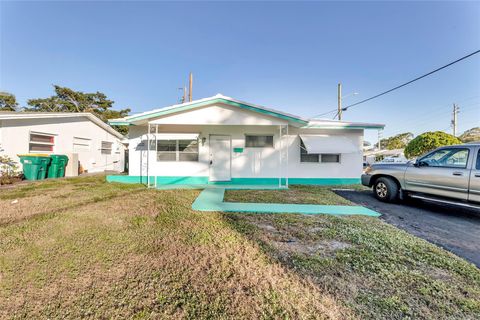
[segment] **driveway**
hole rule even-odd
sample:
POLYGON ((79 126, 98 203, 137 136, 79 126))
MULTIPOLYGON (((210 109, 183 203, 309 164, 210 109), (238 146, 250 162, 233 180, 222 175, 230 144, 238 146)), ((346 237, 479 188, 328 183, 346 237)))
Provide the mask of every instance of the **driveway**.
POLYGON ((382 214, 380 218, 389 223, 414 235, 440 246, 473 263, 480 268, 480 211, 476 210, 443 205, 413 199, 409 199, 399 203, 384 203, 375 199, 371 191, 342 191, 336 191, 336 193, 353 202, 376 211, 382 214))

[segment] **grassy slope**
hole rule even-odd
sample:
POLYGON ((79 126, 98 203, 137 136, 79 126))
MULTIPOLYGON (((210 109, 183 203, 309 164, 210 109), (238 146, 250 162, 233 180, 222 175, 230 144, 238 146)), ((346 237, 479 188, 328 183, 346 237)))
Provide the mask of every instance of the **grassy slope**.
MULTIPOLYGON (((480 270, 473 265, 421 239, 414 237, 375 218, 360 217, 306 216, 284 214, 262 215, 228 214, 227 216, 232 225, 253 240, 257 241, 270 255, 302 276, 311 278, 315 283, 351 308, 355 314, 363 318, 398 318, 443 319, 447 318, 464 319, 480 319, 480 270)), ((337 196, 326 187, 311 187, 308 191, 302 187, 295 187, 289 190, 248 193, 243 191, 230 191, 227 195, 228 201, 257 202, 279 202, 285 199, 295 198, 300 202, 330 204, 337 203, 337 196), (311 201, 312 194, 324 196, 323 200, 311 201)))
POLYGON ((83 317, 102 318, 232 318, 345 318, 350 317, 348 308, 307 280, 272 259, 256 244, 231 227, 221 213, 199 213, 191 211, 191 204, 200 191, 190 190, 159 191, 145 190, 140 186, 103 183, 102 176, 42 182, 34 185, 20 186, 12 190, 0 190, 0 318, 78 318, 83 317), (11 204, 15 198, 20 202, 11 204))
MULTIPOLYGON (((0 192, 0 317, 51 318, 63 317, 172 318, 348 318, 358 316, 364 318, 477 318, 480 313, 480 271, 472 265, 432 245, 373 218, 320 216, 227 214, 194 212, 189 208, 199 191, 191 190, 156 191, 146 190, 141 186, 104 183, 101 176, 43 182, 0 192)), ((310 201, 319 195, 327 202, 337 201, 327 188, 293 188, 288 191, 279 191, 259 197, 257 191, 234 195, 239 200, 248 201, 250 197, 263 201, 285 197, 280 192, 303 192, 294 196, 299 202, 310 201)))

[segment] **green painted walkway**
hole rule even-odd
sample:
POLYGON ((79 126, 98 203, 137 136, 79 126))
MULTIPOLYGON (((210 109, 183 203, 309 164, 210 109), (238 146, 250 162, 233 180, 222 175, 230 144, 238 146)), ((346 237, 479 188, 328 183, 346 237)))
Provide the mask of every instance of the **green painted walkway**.
MULTIPOLYGON (((317 205, 309 204, 289 204, 267 203, 245 203, 223 202, 225 189, 239 189, 237 186, 233 188, 217 187, 206 187, 192 204, 192 209, 199 211, 211 211, 234 212, 263 213, 289 213, 312 214, 348 215, 363 215, 375 217, 381 216, 380 214, 367 208, 360 206, 317 205)), ((259 189, 258 185, 255 189, 259 189)))

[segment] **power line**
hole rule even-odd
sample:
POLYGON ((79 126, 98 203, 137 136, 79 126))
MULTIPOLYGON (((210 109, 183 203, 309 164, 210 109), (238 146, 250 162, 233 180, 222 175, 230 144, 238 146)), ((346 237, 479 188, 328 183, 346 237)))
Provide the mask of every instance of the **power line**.
MULTIPOLYGON (((311 118, 315 118, 323 116, 329 114, 336 112, 337 112, 336 108, 335 110, 333 110, 320 114, 314 116, 311 118)), ((336 115, 335 116, 336 118, 336 115)))
POLYGON ((448 67, 474 55, 480 53, 480 50, 478 50, 458 59, 443 66, 409 81, 393 88, 376 95, 372 97, 368 98, 356 103, 350 105, 344 108, 345 110, 349 108, 366 102, 379 97, 386 94, 398 89, 412 83, 428 76, 448 67))
MULTIPOLYGON (((345 111, 354 106, 361 104, 379 97, 410 84, 428 76, 433 74, 446 68, 461 61, 466 59, 476 54, 480 53, 480 49, 476 51, 471 53, 456 60, 436 69, 420 76, 414 79, 397 86, 388 90, 368 98, 342 108, 342 111, 345 111)), ((336 111, 338 111, 334 109, 334 110, 325 113, 323 114, 328 114, 336 111)))
MULTIPOLYGON (((451 114, 451 110, 443 110, 441 111, 433 112, 430 114, 425 114, 422 116, 417 117, 413 120, 408 122, 408 127, 417 127, 422 126, 426 124, 430 124, 432 119, 438 119, 442 118, 447 119, 447 115, 451 114)), ((464 106, 460 105, 463 111, 472 109, 480 105, 480 102, 469 104, 464 106)), ((405 132, 406 130, 405 128, 398 130, 396 126, 393 126, 393 131, 389 131, 389 136, 405 132)), ((449 107, 451 108, 451 104, 449 107)), ((475 119, 472 120, 476 121, 475 119)))

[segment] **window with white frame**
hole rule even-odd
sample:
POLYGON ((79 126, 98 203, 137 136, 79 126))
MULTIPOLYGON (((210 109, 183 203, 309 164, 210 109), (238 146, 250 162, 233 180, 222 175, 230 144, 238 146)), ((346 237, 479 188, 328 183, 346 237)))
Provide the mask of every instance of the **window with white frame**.
POLYGON ((30 132, 29 139, 29 152, 45 152, 49 153, 54 151, 55 141, 55 135, 53 134, 37 132, 30 132))
POLYGON ((108 155, 110 155, 112 152, 112 142, 105 141, 101 141, 101 154, 108 155))
POLYGON ((79 152, 86 151, 90 151, 91 147, 91 139, 78 137, 74 137, 73 140, 73 152, 79 152))
POLYGON ((300 162, 313 163, 340 163, 340 154, 316 154, 308 153, 306 148, 302 140, 300 140, 300 162))
POLYGON ((245 138, 245 147, 248 148, 272 148, 274 147, 273 142, 273 135, 246 135, 245 138))
POLYGON ((157 161, 198 161, 198 139, 190 140, 192 139, 187 140, 181 139, 183 140, 157 140, 157 161))

